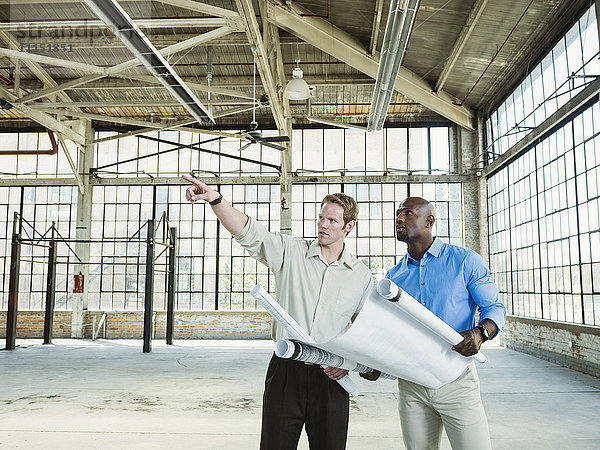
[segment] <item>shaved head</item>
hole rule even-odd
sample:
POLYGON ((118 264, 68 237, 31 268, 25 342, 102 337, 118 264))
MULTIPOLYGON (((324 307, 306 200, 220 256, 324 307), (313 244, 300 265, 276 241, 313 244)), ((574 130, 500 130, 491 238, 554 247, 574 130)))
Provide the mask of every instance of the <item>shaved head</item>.
POLYGON ((400 204, 400 208, 401 207, 407 204, 411 205, 414 208, 416 208, 424 212, 426 215, 435 217, 435 209, 432 203, 425 199, 421 197, 408 197, 400 204))
POLYGON ((433 240, 432 229, 435 223, 435 210, 432 204, 426 199, 419 197, 408 197, 400 203, 396 212, 396 236, 398 240, 406 242, 409 247, 422 246, 428 247, 433 240))

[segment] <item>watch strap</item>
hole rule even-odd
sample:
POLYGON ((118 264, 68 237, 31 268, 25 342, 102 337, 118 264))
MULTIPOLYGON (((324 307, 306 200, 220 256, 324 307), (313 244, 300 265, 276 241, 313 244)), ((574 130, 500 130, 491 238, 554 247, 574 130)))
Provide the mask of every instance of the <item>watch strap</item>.
POLYGON ((212 206, 216 206, 214 205, 220 204, 223 198, 222 192, 221 194, 219 191, 219 195, 218 198, 214 199, 214 200, 209 202, 209 204, 212 206))

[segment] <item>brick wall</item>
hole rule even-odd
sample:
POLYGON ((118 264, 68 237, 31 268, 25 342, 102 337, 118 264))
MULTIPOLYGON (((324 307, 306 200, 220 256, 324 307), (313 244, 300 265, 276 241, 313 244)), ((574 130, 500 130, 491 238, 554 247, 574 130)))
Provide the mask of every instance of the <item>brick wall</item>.
POLYGON ((578 371, 600 377, 600 327, 587 326, 512 316, 508 316, 505 328, 501 335, 501 339, 508 347, 578 371))
MULTIPOLYGON (((271 317, 268 313, 261 311, 186 311, 176 312, 174 322, 174 339, 269 339, 272 321, 271 317)), ((106 311, 106 335, 101 331, 99 336, 111 339, 143 339, 143 312, 139 311, 131 312, 122 312, 106 311)), ((44 320, 44 311, 19 311, 17 315, 17 338, 43 338, 44 320)), ((54 311, 53 338, 70 338, 71 311, 54 311)), ((92 337, 92 324, 95 317, 98 324, 104 312, 100 311, 87 311, 84 315, 85 332, 83 337, 88 339, 92 337)), ((155 314, 155 324, 154 337, 158 339, 164 339, 166 335, 166 312, 160 311, 155 314)), ((6 338, 6 311, 1 311, 0 316, 0 338, 6 338)))

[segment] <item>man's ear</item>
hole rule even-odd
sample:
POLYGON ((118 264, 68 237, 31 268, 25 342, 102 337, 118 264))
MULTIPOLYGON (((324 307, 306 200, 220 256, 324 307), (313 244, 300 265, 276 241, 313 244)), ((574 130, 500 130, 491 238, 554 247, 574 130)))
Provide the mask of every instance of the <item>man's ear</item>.
POLYGON ((356 220, 351 220, 345 225, 344 230, 347 234, 354 228, 356 224, 356 220))
POLYGON ((428 228, 432 228, 435 223, 435 216, 431 215, 428 215, 426 219, 427 226, 428 228))

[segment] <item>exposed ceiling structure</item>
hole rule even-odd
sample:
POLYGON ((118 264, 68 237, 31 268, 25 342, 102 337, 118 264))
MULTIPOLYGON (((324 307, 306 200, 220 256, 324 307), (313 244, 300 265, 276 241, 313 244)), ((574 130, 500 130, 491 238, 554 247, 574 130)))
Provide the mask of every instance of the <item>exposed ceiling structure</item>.
MULTIPOLYGON (((169 129, 247 130, 254 114, 261 129, 275 128, 285 135, 291 123, 299 127, 322 119, 323 123, 366 126, 389 9, 390 0, 311 0, 289 1, 261 0, 105 0, 120 6, 158 54, 145 58, 131 51, 132 46, 95 14, 88 0, 0 0, 0 100, 0 129, 48 128, 79 144, 84 138, 68 126, 70 118, 91 118, 96 128, 134 132, 142 130, 169 129), (189 107, 148 68, 148 61, 164 61, 198 104, 202 105, 215 122, 196 120, 189 107), (312 91, 309 101, 288 101, 281 96, 297 60, 312 91), (256 52, 256 93, 253 99, 253 47, 256 52)), ((467 129, 475 129, 478 115, 498 103, 518 80, 519 74, 538 61, 574 15, 590 4, 589 0, 420 0, 387 115, 385 124, 455 123, 467 129)))

